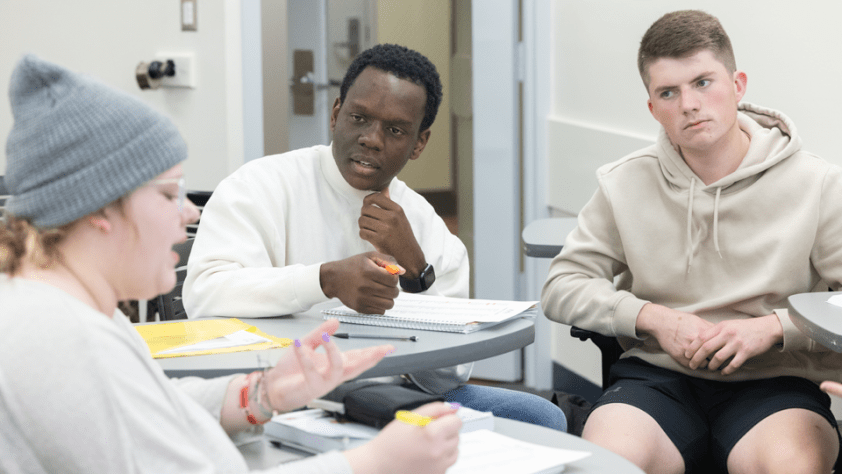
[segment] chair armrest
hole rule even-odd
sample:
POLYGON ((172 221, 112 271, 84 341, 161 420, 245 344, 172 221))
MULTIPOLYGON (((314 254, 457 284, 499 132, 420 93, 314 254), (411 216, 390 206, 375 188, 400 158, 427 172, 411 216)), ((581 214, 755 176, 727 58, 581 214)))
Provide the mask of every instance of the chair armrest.
POLYGON ((575 326, 571 326, 570 335, 584 341, 590 339, 599 349, 601 353, 602 363, 602 385, 603 389, 608 388, 608 384, 610 368, 620 357, 624 351, 615 337, 606 336, 592 331, 579 328, 575 326))
POLYGON ((583 341, 594 338, 597 336, 601 336, 601 334, 592 331, 579 328, 575 326, 571 326, 570 331, 570 335, 579 339, 583 341))

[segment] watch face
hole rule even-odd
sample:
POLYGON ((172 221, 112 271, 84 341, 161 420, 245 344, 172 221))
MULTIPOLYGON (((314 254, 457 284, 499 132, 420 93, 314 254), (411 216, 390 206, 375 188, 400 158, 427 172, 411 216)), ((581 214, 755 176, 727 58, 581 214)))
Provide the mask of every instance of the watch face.
POLYGON ((410 293, 416 293, 425 291, 431 287, 435 281, 435 273, 432 265, 428 264, 426 266, 419 275, 418 279, 407 279, 402 276, 400 278, 400 282, 401 288, 410 293))
POLYGON ((428 264, 423 271, 419 279, 421 280, 421 285, 423 289, 422 291, 429 289, 435 281, 435 274, 434 269, 432 265, 428 264))

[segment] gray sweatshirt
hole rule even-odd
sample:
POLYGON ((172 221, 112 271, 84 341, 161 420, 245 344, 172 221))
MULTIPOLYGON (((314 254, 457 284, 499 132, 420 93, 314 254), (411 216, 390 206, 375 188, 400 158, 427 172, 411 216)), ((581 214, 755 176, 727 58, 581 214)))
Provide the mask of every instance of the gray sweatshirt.
MULTIPOLYGON (((243 457, 218 422, 230 377, 205 380, 196 378, 170 380, 152 359, 144 342, 122 313, 118 311, 109 318, 53 286, 0 274, 0 452, 0 473, 240 473, 249 471, 243 457)), ((281 466, 266 473, 351 473, 350 467, 341 453, 334 452, 281 466)), ((258 429, 243 435, 261 434, 258 429)))

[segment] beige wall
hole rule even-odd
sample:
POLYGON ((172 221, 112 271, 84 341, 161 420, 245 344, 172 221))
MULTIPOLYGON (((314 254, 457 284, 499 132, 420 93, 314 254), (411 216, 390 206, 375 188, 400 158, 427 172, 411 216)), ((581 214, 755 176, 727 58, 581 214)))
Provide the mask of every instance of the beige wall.
POLYGON ((440 75, 444 89, 444 97, 436 119, 431 129, 431 139, 421 157, 417 160, 408 164, 398 177, 403 180, 412 188, 419 191, 432 190, 449 190, 454 186, 451 168, 451 121, 449 109, 450 58, 451 54, 450 29, 451 6, 449 0, 408 1, 404 0, 378 0, 377 31, 378 42, 400 44, 416 50, 428 57, 435 65, 440 75))
POLYGON ((554 0, 553 33, 553 80, 552 110, 547 126, 558 132, 550 135, 549 154, 551 182, 558 192, 547 197, 549 205, 576 213, 596 188, 595 170, 601 164, 615 160, 635 150, 616 148, 654 139, 659 127, 646 108, 647 95, 636 69, 636 53, 640 39, 650 24, 669 11, 692 8, 706 11, 718 17, 731 38, 739 69, 745 70, 749 78, 745 101, 784 111, 797 125, 806 149, 842 166, 842 155, 838 151, 836 116, 842 100, 842 92, 837 83, 842 73, 842 62, 836 60, 842 36, 837 20, 842 16, 842 3, 819 0, 788 1, 749 0, 738 2, 727 0, 651 0, 644 2, 630 2, 626 0, 554 0), (562 135, 573 137, 564 143, 552 139, 562 135), (571 150, 582 150, 574 156, 571 150))
POLYGON ((72 69, 92 75, 108 84, 133 94, 173 119, 188 144, 189 154, 185 167, 190 188, 211 189, 225 176, 242 163, 242 82, 237 80, 240 73, 240 4, 238 0, 200 1, 198 7, 198 32, 181 32, 179 2, 175 0, 116 1, 110 0, 75 0, 71 2, 48 0, 2 0, 0 4, 0 133, 0 174, 4 174, 6 166, 5 142, 13 123, 7 93, 10 75, 18 58, 28 51, 72 69), (153 91, 141 91, 135 82, 134 71, 139 61, 152 59, 158 52, 192 52, 196 55, 198 88, 194 89, 160 89, 153 91))

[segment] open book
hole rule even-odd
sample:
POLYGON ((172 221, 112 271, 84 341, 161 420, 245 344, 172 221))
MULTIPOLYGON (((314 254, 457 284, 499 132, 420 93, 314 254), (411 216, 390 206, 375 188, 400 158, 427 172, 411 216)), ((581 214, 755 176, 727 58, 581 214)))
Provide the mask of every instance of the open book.
POLYGON ((521 317, 533 317, 537 315, 536 301, 513 301, 468 299, 414 294, 402 292, 395 300, 395 305, 383 315, 375 315, 359 313, 345 306, 321 311, 326 319, 336 318, 341 322, 366 325, 463 333, 469 333, 521 317))

